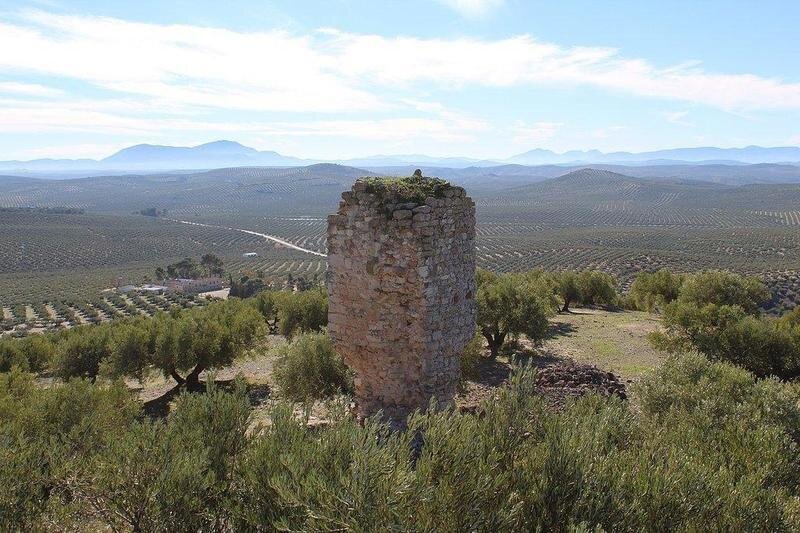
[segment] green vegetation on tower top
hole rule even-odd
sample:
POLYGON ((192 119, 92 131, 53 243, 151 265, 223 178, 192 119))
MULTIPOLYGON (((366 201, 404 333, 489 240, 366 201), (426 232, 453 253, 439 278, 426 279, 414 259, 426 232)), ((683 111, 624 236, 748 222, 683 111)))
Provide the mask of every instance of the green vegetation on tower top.
POLYGON ((414 202, 423 203, 427 197, 443 198, 445 191, 453 187, 448 181, 442 179, 422 176, 421 171, 417 170, 412 176, 391 178, 381 177, 367 177, 357 180, 366 184, 366 192, 377 195, 380 199, 395 202, 414 202))

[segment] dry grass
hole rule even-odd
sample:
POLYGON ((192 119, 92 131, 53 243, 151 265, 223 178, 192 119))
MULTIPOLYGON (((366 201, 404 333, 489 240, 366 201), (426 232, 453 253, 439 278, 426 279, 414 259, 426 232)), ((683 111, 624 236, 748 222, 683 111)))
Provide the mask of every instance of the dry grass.
POLYGON ((602 369, 613 372, 626 380, 635 380, 648 370, 661 364, 665 358, 664 354, 653 349, 646 338, 649 333, 658 329, 660 325, 659 315, 636 311, 624 311, 614 312, 590 309, 577 309, 570 313, 559 314, 552 320, 553 326, 552 334, 536 352, 558 358, 569 358, 582 362, 593 364, 602 369))

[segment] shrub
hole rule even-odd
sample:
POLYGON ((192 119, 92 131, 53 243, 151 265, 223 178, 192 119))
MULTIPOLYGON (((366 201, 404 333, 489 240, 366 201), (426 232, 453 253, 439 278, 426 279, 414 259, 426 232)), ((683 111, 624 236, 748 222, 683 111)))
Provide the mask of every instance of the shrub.
POLYGON ((237 458, 248 445, 247 431, 250 409, 243 383, 238 382, 233 393, 222 392, 210 382, 205 395, 181 394, 168 421, 145 421, 133 423, 96 453, 70 465, 65 488, 80 502, 83 515, 96 516, 114 529, 129 528, 135 531, 169 530, 174 531, 223 530, 234 502, 230 500, 237 458))
POLYGON ((371 177, 361 178, 359 181, 364 183, 366 192, 373 194, 384 200, 391 198, 394 202, 424 202, 427 197, 442 198, 445 191, 452 187, 446 180, 436 178, 422 177, 421 172, 409 177, 390 178, 380 177, 371 177))
POLYGON ((785 329, 800 328, 800 305, 790 311, 782 315, 779 319, 779 326, 785 329))
POLYGON ((597 305, 611 306, 616 305, 618 297, 616 289, 616 280, 610 274, 596 270, 579 272, 578 279, 578 285, 580 289, 580 304, 587 306, 599 306, 597 305))
POLYGON ((339 355, 335 353, 327 333, 305 333, 296 337, 284 349, 275 365, 274 377, 284 395, 295 401, 305 401, 329 397, 339 393, 349 392, 352 387, 348 369, 339 355))
POLYGON ((103 325, 91 326, 79 326, 63 333, 56 347, 56 353, 53 364, 55 373, 65 381, 75 377, 85 378, 94 381, 99 374, 101 362, 111 355, 110 330, 108 326, 103 325))
POLYGON ((287 290, 261 292, 253 301, 253 305, 261 313, 269 328, 270 333, 291 337, 298 332, 319 331, 327 325, 328 305, 327 295, 323 289, 319 288, 310 289, 296 292, 287 290))
POLYGON ((279 330, 282 335, 290 338, 298 332, 308 332, 319 331, 327 325, 328 315, 328 300, 327 295, 322 289, 311 289, 290 294, 279 301, 278 312, 279 330))
POLYGON ((469 342, 462 352, 460 360, 460 373, 462 381, 469 380, 475 380, 478 376, 478 366, 483 356, 484 338, 480 333, 476 333, 472 340, 469 342))
MULTIPOLYGON (((485 404, 483 416, 432 410, 411 416, 408 432, 393 432, 373 419, 360 423, 346 414, 344 402, 333 402, 331 423, 323 428, 308 428, 306 416, 297 416, 288 402, 276 402, 268 411, 268 423, 248 434, 249 409, 242 385, 232 394, 211 387, 206 395, 181 395, 171 416, 163 421, 142 420, 124 387, 96 387, 83 380, 39 390, 31 377, 16 370, 0 378, 0 528, 38 530, 53 524, 140 530, 269 531, 370 530, 376 527, 392 531, 571 531, 751 530, 792 531, 800 528, 800 385, 756 378, 744 370, 697 355, 673 357, 643 378, 635 391, 641 407, 634 414, 620 399, 587 395, 558 411, 550 410, 535 393, 535 377, 528 369, 519 372, 485 404)), ((291 344, 295 345, 322 334, 303 334, 291 344)))
POLYGON ((760 313, 760 307, 769 300, 770 294, 761 280, 751 277, 746 277, 726 271, 709 271, 695 274, 687 277, 681 288, 678 300, 682 303, 703 306, 710 304, 721 306, 740 306, 746 313, 756 315, 760 313))
POLYGON ((0 461, 0 530, 34 530, 45 529, 39 520, 46 511, 54 512, 60 503, 73 501, 75 496, 65 489, 69 466, 92 456, 101 448, 119 437, 139 416, 139 408, 123 385, 117 384, 110 387, 95 386, 84 380, 73 380, 68 383, 43 389, 36 386, 31 375, 15 370, 7 374, 0 374, 0 461))
POLYGON ((636 309, 653 312, 678 298, 685 276, 673 273, 665 269, 653 273, 643 272, 637 275, 631 286, 629 295, 636 309))
POLYGON ((280 310, 287 299, 292 297, 293 293, 289 291, 265 291, 260 293, 252 300, 254 305, 264 318, 271 334, 279 334, 279 316, 280 310))
POLYGON ((751 316, 738 306, 708 304, 700 307, 679 300, 666 306, 663 319, 666 331, 650 336, 656 347, 674 352, 696 350, 713 359, 736 364, 752 372, 759 377, 774 375, 786 379, 792 379, 800 375, 800 330, 782 327, 775 320, 751 316))

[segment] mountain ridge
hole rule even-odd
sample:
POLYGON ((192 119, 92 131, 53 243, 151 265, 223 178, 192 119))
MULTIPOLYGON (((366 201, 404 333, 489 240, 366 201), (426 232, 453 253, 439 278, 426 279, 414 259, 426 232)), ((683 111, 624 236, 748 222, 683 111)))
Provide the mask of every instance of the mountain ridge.
POLYGON ((306 159, 289 156, 270 150, 261 151, 230 140, 218 140, 194 146, 175 146, 152 144, 139 144, 124 148, 102 159, 62 159, 46 158, 27 161, 0 161, 0 171, 19 173, 31 172, 128 171, 163 171, 196 170, 230 167, 255 166, 295 167, 316 163, 334 163, 357 167, 434 166, 453 168, 481 168, 508 165, 538 166, 545 165, 621 164, 631 166, 689 165, 788 164, 800 162, 800 147, 787 146, 779 147, 750 146, 739 148, 702 147, 680 148, 643 152, 615 152, 605 153, 598 150, 557 152, 536 148, 508 158, 495 160, 463 157, 440 157, 417 154, 378 155, 338 160, 306 159))

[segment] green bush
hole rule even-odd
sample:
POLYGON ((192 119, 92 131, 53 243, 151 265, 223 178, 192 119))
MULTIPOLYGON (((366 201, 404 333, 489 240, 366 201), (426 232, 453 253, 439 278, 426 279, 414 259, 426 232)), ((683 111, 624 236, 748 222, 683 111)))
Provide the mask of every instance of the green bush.
POLYGON ((724 530, 793 530, 799 526, 797 431, 799 397, 797 387, 768 380, 758 382, 742 370, 697 358, 674 361, 645 379, 641 391, 646 407, 639 417, 632 415, 621 401, 588 395, 558 414, 550 410, 534 395, 531 375, 519 375, 489 403, 484 417, 462 415, 450 411, 424 413, 411 419, 407 433, 386 435, 381 427, 370 422, 362 428, 346 418, 316 436, 284 408, 278 408, 244 460, 239 529, 320 530, 332 525, 341 530, 363 530, 378 522, 387 530, 453 531, 560 531, 599 528, 606 530, 702 530, 710 526, 724 530), (417 433, 424 435, 421 454, 415 459, 410 450, 410 439, 417 433), (715 403, 703 403, 708 393, 720 395, 715 403), (667 399, 676 393, 680 400, 670 403, 667 399))
POLYGON ((700 307, 690 303, 683 303, 680 299, 666 306, 663 318, 665 330, 651 335, 651 339, 658 348, 674 352, 696 350, 713 359, 736 364, 761 377, 774 375, 786 379, 793 379, 800 374, 800 328, 784 328, 779 321, 750 315, 738 306, 708 304, 700 307))
POLYGON ((760 314, 760 307, 769 300, 770 296, 769 292, 762 281, 756 278, 743 276, 725 271, 707 271, 688 276, 681 287, 678 301, 685 304, 691 304, 697 306, 704 306, 710 304, 721 306, 740 306, 746 313, 756 315, 760 314))
POLYGON ((618 295, 616 289, 616 281, 610 274, 596 270, 588 270, 579 272, 569 271, 561 272, 553 275, 556 292, 563 302, 560 312, 568 312, 571 304, 576 302, 586 306, 615 306, 618 302, 618 295))
POLYGON ((677 299, 685 278, 682 274, 675 274, 665 269, 653 273, 643 272, 637 275, 630 288, 629 296, 635 308, 641 310, 651 312, 677 299))
POLYGON ((141 410, 121 383, 106 387, 95 386, 84 380, 73 380, 63 385, 42 389, 35 385, 32 375, 16 371, 0 375, 0 474, 0 529, 7 531, 13 530, 44 529, 40 520, 45 513, 54 513, 66 503, 73 502, 75 497, 66 487, 69 466, 91 457, 105 446, 114 441, 135 422, 141 410))
POLYGON ((235 503, 231 498, 237 459, 248 446, 249 440, 247 433, 250 409, 243 383, 239 382, 233 393, 222 392, 209 382, 206 395, 184 394, 180 396, 170 417, 165 421, 146 420, 131 424, 94 454, 83 457, 69 465, 64 488, 79 501, 78 513, 87 516, 96 516, 116 530, 126 528, 136 531, 221 531, 230 519, 230 510, 235 503))
MULTIPOLYGON (((760 379, 736 367, 691 355, 672 358, 643 378, 635 393, 641 407, 634 413, 620 400, 587 395, 558 411, 550 410, 535 393, 535 376, 526 369, 513 375, 509 386, 498 389, 480 417, 448 410, 414 414, 406 432, 393 432, 373 419, 360 424, 346 413, 344 402, 334 402, 331 424, 312 430, 287 402, 277 402, 267 411, 268 423, 248 432, 249 408, 242 384, 232 394, 211 387, 206 395, 181 395, 171 416, 160 422, 140 419, 137 406, 122 386, 101 387, 80 379, 46 389, 37 389, 31 376, 16 371, 0 376, 0 529, 40 530, 56 524, 71 529, 302 531, 379 529, 394 531, 604 531, 721 530, 797 531, 800 521, 800 385, 760 379)), ((293 344, 320 336, 300 335, 293 344)))
POLYGON ((348 370, 341 358, 334 350, 327 333, 305 333, 296 337, 286 346, 275 364, 274 377, 284 395, 295 401, 305 401, 329 397, 336 394, 350 391, 352 387, 348 370))
POLYGON ((86 378, 94 381, 100 372, 101 362, 111 356, 112 350, 110 340, 110 328, 105 325, 87 325, 74 328, 62 333, 56 347, 56 353, 53 363, 55 374, 66 381, 74 377, 86 378))
POLYGON ((423 177, 421 173, 408 177, 389 178, 385 177, 369 177, 361 178, 359 182, 364 183, 366 192, 373 194, 384 200, 391 200, 395 202, 407 202, 411 201, 419 203, 424 202, 427 197, 442 198, 446 190, 450 189, 451 185, 447 181, 437 178, 423 177))
POLYGON ((478 366, 483 356, 483 352, 485 341, 484 337, 480 333, 476 333, 472 340, 469 342, 462 352, 460 359, 460 373, 462 382, 466 380, 473 380, 478 378, 478 366))
POLYGON ((311 289, 290 294, 281 301, 278 310, 278 318, 279 330, 282 335, 290 338, 298 332, 308 332, 319 331, 327 325, 328 315, 328 300, 327 295, 322 289, 311 289))

